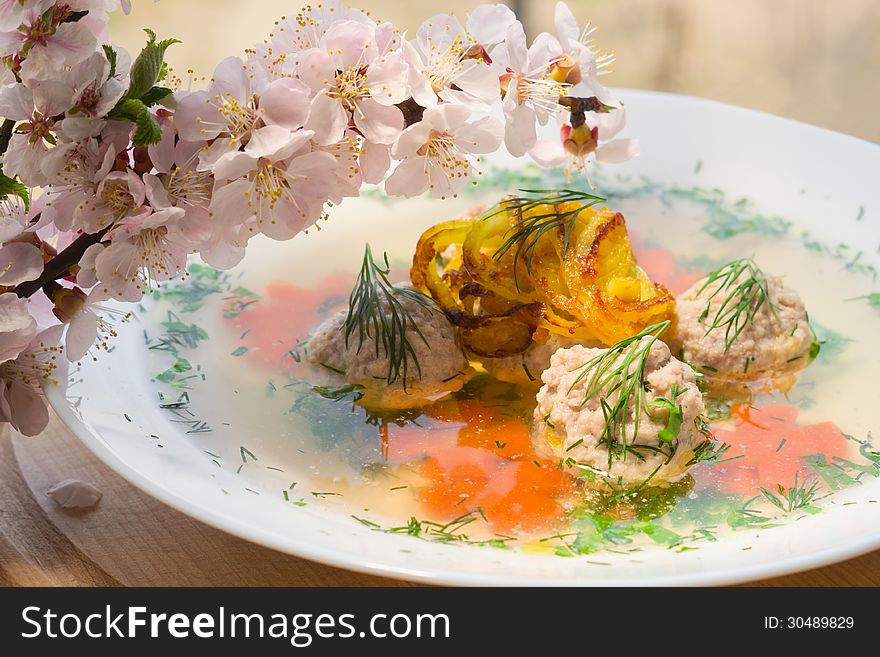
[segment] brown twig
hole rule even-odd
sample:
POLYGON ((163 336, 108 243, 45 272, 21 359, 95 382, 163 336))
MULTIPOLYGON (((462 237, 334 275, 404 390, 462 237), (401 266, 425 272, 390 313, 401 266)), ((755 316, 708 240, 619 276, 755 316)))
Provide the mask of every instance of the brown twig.
POLYGON ((68 275, 74 265, 78 264, 84 253, 89 247, 100 242, 108 230, 106 229, 98 233, 82 235, 46 264, 40 276, 36 279, 16 286, 15 293, 21 298, 28 298, 41 289, 44 285, 68 275))
POLYGON ((5 119, 0 128, 0 154, 5 153, 7 149, 12 136, 15 123, 12 119, 5 119))

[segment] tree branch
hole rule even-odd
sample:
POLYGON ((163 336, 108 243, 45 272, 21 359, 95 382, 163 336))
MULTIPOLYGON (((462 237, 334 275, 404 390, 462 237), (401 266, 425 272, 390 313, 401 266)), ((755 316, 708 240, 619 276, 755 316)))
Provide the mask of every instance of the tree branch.
POLYGON ((28 298, 38 291, 46 284, 69 275, 72 267, 78 264, 84 253, 89 247, 100 242, 109 229, 105 229, 98 233, 82 235, 46 264, 40 276, 34 280, 17 285, 14 291, 21 298, 28 298))
POLYGON ((0 127, 0 154, 5 153, 7 149, 12 136, 15 123, 12 119, 6 119, 0 127))

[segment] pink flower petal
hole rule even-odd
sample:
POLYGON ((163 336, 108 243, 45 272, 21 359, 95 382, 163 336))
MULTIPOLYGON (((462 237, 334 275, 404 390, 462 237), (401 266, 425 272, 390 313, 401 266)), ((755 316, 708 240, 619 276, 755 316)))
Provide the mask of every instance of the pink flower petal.
POLYGON ((400 54, 392 53, 370 65, 366 79, 366 83, 370 89, 371 97, 381 105, 392 105, 400 103, 407 99, 409 92, 407 81, 408 66, 404 58, 400 54))
POLYGON ((43 270, 44 265, 40 249, 33 244, 21 242, 13 242, 0 247, 0 286, 11 286, 36 279, 43 270))
POLYGON ((375 26, 358 21, 348 20, 341 20, 332 24, 321 39, 321 48, 331 54, 334 66, 338 70, 343 70, 368 64, 379 56, 378 49, 374 36, 375 26))
POLYGON ((506 120, 504 139, 505 146, 510 154, 516 157, 524 156, 537 142, 536 123, 536 116, 534 110, 526 105, 518 105, 506 114, 506 120))
POLYGON ((222 97, 228 96, 241 102, 247 100, 250 95, 251 86, 248 68, 240 58, 232 56, 226 58, 219 63, 214 72, 211 88, 211 92, 222 97))
POLYGON ((266 123, 279 125, 292 130, 302 127, 308 118, 310 106, 309 90, 307 86, 300 81, 290 78, 284 78, 273 82, 267 87, 260 99, 260 107, 266 123))
POLYGON ((515 72, 520 73, 527 73, 529 68, 527 41, 522 23, 517 20, 512 23, 508 28, 505 41, 510 68, 515 72))
POLYGON ((514 12, 504 4, 483 4, 478 6, 468 15, 467 29, 471 36, 481 45, 498 44, 504 40, 507 28, 516 20, 514 12))
POLYGON ((437 97, 429 81, 425 76, 426 65, 421 55, 414 45, 409 40, 403 40, 400 48, 409 69, 408 80, 412 97, 421 107, 430 107, 437 104, 437 97))
MULTIPOLYGON (((392 154, 396 159, 401 159, 415 155, 418 150, 427 142, 432 125, 428 122, 423 120, 410 126, 403 130, 392 148, 392 154)), ((431 107, 425 113, 431 112, 431 107)))
POLYGON ((579 42, 580 36, 580 31, 576 19, 567 5, 563 2, 558 2, 555 9, 555 24, 560 43, 565 52, 569 52, 573 43, 579 42))
POLYGON ((48 409, 45 400, 41 393, 29 386, 16 382, 10 382, 7 393, 11 414, 10 421, 13 427, 22 434, 29 437, 35 436, 42 432, 48 424, 49 418, 48 409))
POLYGON ((383 180, 391 164, 390 151, 388 146, 367 141, 365 141, 359 159, 360 172, 362 176, 363 181, 370 184, 378 184, 383 180))
POLYGON ((504 127, 495 117, 484 117, 472 123, 461 127, 455 134, 455 142, 459 149, 465 152, 479 154, 492 153, 498 149, 504 137, 504 127))
POLYGON ((57 483, 48 490, 46 494, 54 500, 63 508, 89 508, 93 507, 100 501, 102 494, 100 490, 92 484, 83 481, 67 479, 57 483))
POLYGON ((404 118, 400 109, 395 106, 384 106, 369 98, 358 100, 354 116, 355 124, 367 140, 383 144, 393 144, 404 128, 404 118))
POLYGON ((144 181, 146 192, 146 196, 151 206, 155 209, 163 209, 173 206, 168 196, 167 191, 159 178, 152 174, 144 174, 144 181))
POLYGON ((414 197, 422 193, 428 188, 429 180, 423 161, 419 158, 410 158, 400 163, 385 182, 385 192, 392 196, 414 197))
POLYGON ((29 120, 33 116, 34 106, 33 94, 28 88, 21 84, 10 84, 0 88, 0 116, 17 121, 29 120))
POLYGON ((458 104, 462 103, 472 105, 476 108, 484 109, 498 99, 500 94, 500 88, 497 73, 491 66, 471 60, 472 64, 454 79, 454 83, 458 90, 449 88, 442 90, 439 95, 441 99, 458 104))
POLYGON ((217 180, 234 180, 243 177, 253 170, 257 164, 257 158, 245 152, 235 151, 223 155, 217 162, 214 167, 214 174, 217 180))
POLYGON ((7 292, 0 295, 0 363, 17 358, 22 351, 26 348, 36 334, 38 324, 30 314, 27 300, 19 298, 15 293, 7 292))
POLYGON ((561 144, 557 142, 540 141, 530 149, 529 154, 535 162, 544 167, 551 168, 559 166, 565 163, 567 156, 561 144))
POLYGON ((87 352, 94 344, 97 336, 98 318, 97 314, 85 308, 75 315, 68 325, 65 337, 65 356, 72 362, 77 362, 86 356, 87 352))
POLYGON ((187 94, 179 95, 177 107, 175 114, 175 125, 181 138, 188 141, 196 141, 213 139, 219 135, 225 124, 225 120, 216 107, 209 101, 211 97, 206 91, 200 91, 187 94))
POLYGON ((612 163, 621 163, 638 156, 640 152, 639 143, 637 139, 618 139, 603 144, 596 149, 596 160, 601 162, 612 163))
POLYGON ((319 93, 312 101, 306 127, 314 132, 314 139, 318 144, 327 145, 339 142, 343 137, 349 121, 349 115, 343 108, 340 102, 325 93, 319 93))
POLYGON ((159 119, 162 126, 162 140, 157 144, 148 145, 148 153, 154 166, 159 173, 169 173, 173 167, 175 162, 175 134, 174 125, 170 119, 159 119))

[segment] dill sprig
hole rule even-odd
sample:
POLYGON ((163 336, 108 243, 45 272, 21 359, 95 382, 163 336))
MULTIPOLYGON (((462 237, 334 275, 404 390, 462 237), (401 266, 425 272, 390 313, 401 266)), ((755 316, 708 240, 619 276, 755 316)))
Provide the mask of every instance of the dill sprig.
POLYGON ((689 467, 698 463, 703 462, 714 465, 743 458, 743 454, 731 457, 725 457, 727 453, 733 446, 728 443, 709 438, 694 449, 694 456, 686 463, 689 467))
POLYGON ((356 283, 350 295, 348 311, 344 325, 345 346, 348 350, 353 335, 357 340, 357 352, 360 353, 365 341, 372 340, 375 344, 375 357, 385 356, 389 363, 386 381, 390 385, 402 377, 405 389, 411 366, 415 368, 421 379, 421 369, 411 339, 413 333, 427 345, 427 341, 403 302, 412 301, 425 308, 433 309, 431 299, 421 292, 411 288, 392 285, 388 278, 390 269, 387 253, 383 254, 382 264, 377 264, 372 255, 370 245, 366 244, 362 266, 356 283))
POLYGON ((778 483, 775 493, 761 486, 760 491, 766 500, 784 512, 789 513, 799 509, 810 511, 816 509, 812 506, 817 490, 818 482, 808 477, 803 480, 799 480, 799 474, 796 472, 793 486, 786 488, 778 483))
MULTIPOLYGON (((609 455, 609 467, 614 456, 623 459, 628 451, 640 458, 645 459, 639 452, 645 450, 665 454, 661 447, 635 443, 642 410, 649 408, 645 393, 649 387, 645 378, 646 363, 652 346, 669 327, 670 320, 647 327, 637 334, 617 343, 579 368, 580 372, 568 391, 589 376, 583 404, 597 397, 604 416, 604 427, 598 442, 607 444, 609 455), (616 392, 618 397, 613 402, 609 401, 616 392)), ((667 444, 662 437, 658 436, 659 445, 667 444)))
POLYGON ((514 248, 514 278, 518 290, 517 268, 521 257, 525 253, 526 271, 531 274, 532 262, 537 244, 545 234, 563 229, 563 242, 562 257, 567 256, 571 235, 577 220, 581 213, 606 199, 589 193, 567 189, 559 190, 542 190, 520 189, 521 194, 532 196, 519 196, 505 200, 483 218, 488 219, 507 212, 515 213, 518 217, 517 222, 504 233, 505 241, 496 251, 493 256, 497 261, 514 248), (569 210, 560 210, 560 205, 579 201, 581 205, 569 210), (550 206, 552 210, 536 214, 529 214, 541 206, 550 206))
POLYGON ((742 258, 730 262, 703 277, 703 283, 697 292, 698 296, 711 285, 717 283, 721 283, 707 300, 705 308, 698 319, 702 324, 708 317, 711 310, 711 303, 718 295, 723 294, 723 299, 711 320, 706 335, 717 329, 725 328, 725 354, 743 332, 754 320, 759 311, 765 306, 769 308, 775 319, 779 320, 775 305, 771 302, 767 278, 752 258, 742 258))

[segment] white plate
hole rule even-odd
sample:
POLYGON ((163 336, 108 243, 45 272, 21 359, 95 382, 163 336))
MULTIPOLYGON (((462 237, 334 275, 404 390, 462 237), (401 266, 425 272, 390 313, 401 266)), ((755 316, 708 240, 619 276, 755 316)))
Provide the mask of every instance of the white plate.
MULTIPOLYGON (((130 482, 166 504, 224 531, 275 549, 344 568, 436 584, 475 585, 718 585, 776 576, 845 559, 880 547, 880 504, 867 502, 880 498, 880 479, 837 492, 826 511, 767 531, 744 530, 684 553, 659 548, 642 552, 638 561, 613 554, 601 556, 611 567, 584 559, 423 541, 408 536, 371 531, 329 501, 296 508, 282 498, 275 482, 258 477, 244 478, 231 467, 219 467, 205 456, 206 443, 158 405, 140 325, 136 321, 123 327, 114 352, 84 363, 71 377, 72 386, 49 386, 47 396, 59 416, 99 458, 130 482)), ((628 90, 621 93, 630 114, 628 133, 641 138, 643 156, 614 170, 636 181, 646 178, 661 184, 723 190, 729 198, 749 197, 765 216, 785 217, 823 243, 847 243, 863 253, 857 262, 877 265, 880 248, 880 208, 876 194, 880 148, 868 142, 756 112, 693 98, 628 90)), ((309 263, 335 257, 334 240, 368 238, 395 253, 405 254, 423 228, 453 215, 468 200, 446 203, 422 200, 399 202, 377 226, 358 223, 359 205, 383 208, 387 200, 347 200, 324 230, 283 245, 257 240, 245 263, 284 258, 289 263, 286 274, 309 284, 309 263)), ((222 401, 201 399, 197 412, 213 413, 212 423, 223 424, 222 401)), ((227 378, 232 395, 237 381, 234 370, 213 371, 212 375, 227 378)), ((257 445, 273 454, 275 436, 257 436, 257 445)), ((234 436, 220 439, 216 450, 239 449, 234 436)), ((502 156, 492 162, 513 168, 523 165, 502 156)), ((338 265, 353 271, 358 263, 347 261, 338 265)))

